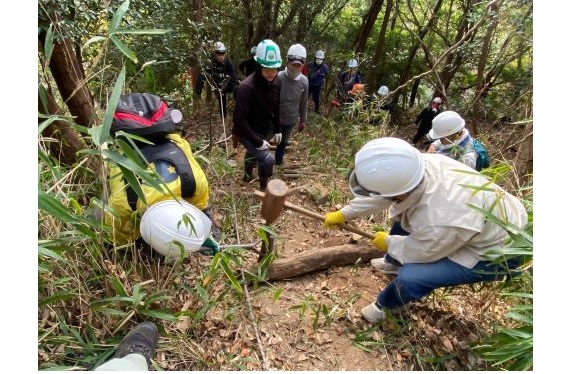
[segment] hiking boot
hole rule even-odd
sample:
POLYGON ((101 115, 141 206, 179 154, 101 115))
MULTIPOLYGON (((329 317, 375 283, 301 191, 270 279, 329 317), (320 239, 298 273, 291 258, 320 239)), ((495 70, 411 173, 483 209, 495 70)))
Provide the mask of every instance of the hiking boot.
POLYGON ((260 191, 264 192, 266 189, 268 183, 270 179, 269 177, 260 177, 259 181, 260 191))
POLYGON ((372 323, 376 323, 384 319, 384 312, 375 304, 377 303, 372 303, 367 306, 363 308, 362 307, 361 313, 363 318, 372 323))
POLYGON ((121 358, 129 354, 134 353, 143 355, 146 359, 148 364, 150 365, 151 358, 153 357, 156 349, 159 337, 157 328, 155 324, 151 322, 143 322, 130 330, 117 347, 114 358, 121 358))
POLYGON ((373 268, 384 274, 394 275, 398 274, 399 270, 400 270, 401 266, 393 264, 386 262, 384 257, 382 258, 376 258, 371 260, 370 263, 373 268))
POLYGON ((244 175, 242 179, 245 182, 249 182, 253 180, 254 179, 253 175, 253 171, 255 166, 255 164, 250 162, 245 162, 244 167, 244 175))

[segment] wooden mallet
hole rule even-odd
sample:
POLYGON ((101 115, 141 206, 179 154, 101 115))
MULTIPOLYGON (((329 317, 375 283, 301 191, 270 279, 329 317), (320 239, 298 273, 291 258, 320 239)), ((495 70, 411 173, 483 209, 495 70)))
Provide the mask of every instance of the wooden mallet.
MULTIPOLYGON (((286 183, 279 179, 271 179, 267 185, 265 193, 257 190, 254 192, 254 196, 262 201, 261 212, 262 217, 265 219, 267 224, 273 223, 280 215, 284 208, 294 211, 318 220, 323 222, 326 217, 317 213, 292 204, 286 201, 286 196, 288 191, 288 187, 286 183)), ((349 231, 370 239, 374 239, 374 235, 347 224, 339 224, 338 227, 345 230, 349 231)))

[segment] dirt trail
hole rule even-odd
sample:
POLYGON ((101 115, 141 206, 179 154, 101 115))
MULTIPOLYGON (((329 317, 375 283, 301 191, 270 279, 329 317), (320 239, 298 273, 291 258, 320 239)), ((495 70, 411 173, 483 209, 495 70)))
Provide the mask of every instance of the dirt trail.
MULTIPOLYGON (((251 291, 251 302, 262 347, 258 346, 253 321, 234 321, 237 335, 219 336, 247 356, 253 349, 261 362, 261 349, 270 368, 277 370, 479 370, 487 368, 470 351, 469 344, 494 323, 505 310, 507 306, 489 303, 485 285, 475 298, 472 291, 464 287, 439 292, 376 326, 364 322, 360 317, 360 309, 375 300, 377 293, 390 281, 389 277, 375 271, 367 264, 358 264, 351 266, 341 266, 284 281, 272 282, 273 286, 251 291), (281 295, 274 302, 272 293, 281 288, 281 295)), ((322 228, 321 222, 294 212, 285 210, 273 226, 280 236, 276 243, 276 251, 280 257, 286 258, 300 252, 350 242, 352 233, 322 228)), ((256 241, 256 230, 263 222, 259 214, 260 202, 249 196, 259 186, 256 180, 249 183, 242 182, 241 152, 235 158, 238 165, 235 177, 212 183, 212 199, 216 218, 220 223, 230 211, 224 204, 226 195, 248 199, 251 216, 240 224, 240 242, 256 241)), ((316 204, 305 188, 322 179, 336 179, 338 187, 346 184, 341 176, 332 173, 327 175, 308 175, 298 179, 285 179, 290 189, 287 201, 322 214, 331 207, 316 204)), ((292 170, 311 167, 306 162, 307 156, 296 140, 308 134, 294 131, 292 142, 285 157, 286 169, 292 170)), ((413 128, 406 127, 399 129, 404 139, 408 139, 413 128)), ((247 369, 263 370, 259 362, 245 363, 247 369)), ((256 261, 257 254, 246 254, 253 265, 256 261)), ((370 226, 361 224, 360 228, 371 231, 370 226)), ((276 169, 274 177, 280 177, 281 169, 276 169)))

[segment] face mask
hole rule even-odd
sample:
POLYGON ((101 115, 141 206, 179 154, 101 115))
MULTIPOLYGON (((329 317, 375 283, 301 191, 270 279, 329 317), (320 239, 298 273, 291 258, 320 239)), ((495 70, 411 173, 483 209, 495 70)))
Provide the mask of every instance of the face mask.
POLYGON ((322 63, 324 61, 321 59, 316 59, 315 61, 317 65, 318 63, 318 65, 322 63))
POLYGON ((299 71, 295 72, 291 70, 287 67, 286 68, 286 73, 290 78, 295 79, 302 73, 299 71))

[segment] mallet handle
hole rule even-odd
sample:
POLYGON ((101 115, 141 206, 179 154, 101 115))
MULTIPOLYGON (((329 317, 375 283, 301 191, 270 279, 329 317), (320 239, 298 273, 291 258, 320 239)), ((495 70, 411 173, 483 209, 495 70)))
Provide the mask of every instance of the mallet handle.
MULTIPOLYGON (((325 216, 298 206, 291 203, 285 200, 284 207, 290 210, 295 211, 323 222, 325 220, 325 216)), ((344 224, 339 224, 338 226, 343 229, 360 235, 369 239, 373 239, 376 237, 372 234, 364 231, 350 225, 344 224)), ((253 193, 258 199, 262 200, 264 196, 263 192, 257 190, 253 193)))

